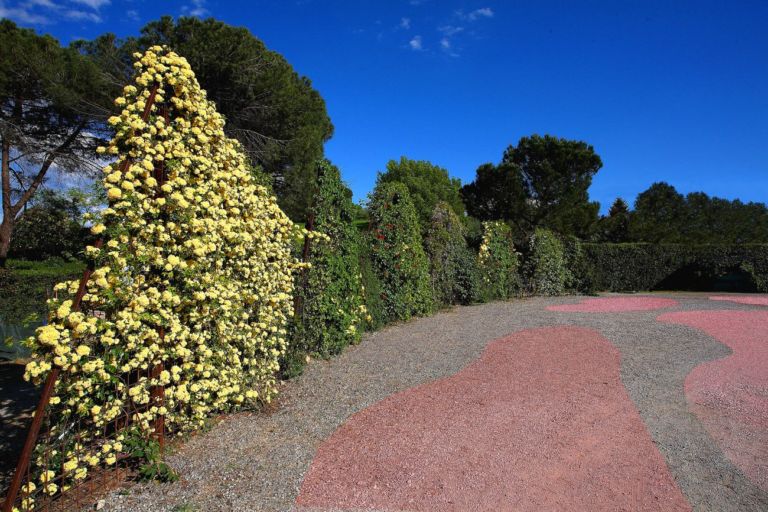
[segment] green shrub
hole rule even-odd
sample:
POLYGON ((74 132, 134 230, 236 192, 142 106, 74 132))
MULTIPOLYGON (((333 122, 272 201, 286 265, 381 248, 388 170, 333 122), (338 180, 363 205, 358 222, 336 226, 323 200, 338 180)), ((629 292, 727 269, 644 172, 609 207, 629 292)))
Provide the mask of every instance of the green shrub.
POLYGON ((77 202, 50 190, 44 190, 37 199, 37 204, 28 209, 20 216, 16 222, 10 249, 10 257, 28 260, 45 260, 50 258, 59 257, 70 259, 83 253, 86 245, 92 238, 88 229, 81 224, 80 206, 77 202))
POLYGON ((75 279, 81 274, 85 267, 84 263, 77 261, 66 262, 56 258, 42 261, 8 260, 6 269, 0 269, 0 320, 9 324, 20 324, 33 315, 44 315, 47 311, 46 300, 52 295, 54 285, 60 282, 75 279))
POLYGON ((562 238, 567 272, 567 277, 565 285, 566 291, 571 292, 593 295, 596 293, 593 270, 589 267, 583 244, 577 237, 571 236, 566 236, 562 238))
POLYGON ((354 210, 349 189, 342 183, 339 170, 324 159, 317 165, 317 193, 309 214, 315 231, 327 236, 328 240, 310 239, 308 259, 312 266, 297 276, 296 293, 298 297, 291 342, 287 358, 295 374, 299 362, 308 354, 326 357, 341 352, 346 345, 359 342, 367 314, 363 301, 359 250, 360 244, 358 231, 354 225, 354 210))
POLYGON ((400 183, 379 183, 374 190, 369 207, 371 226, 370 240, 371 260, 373 268, 381 282, 381 293, 383 310, 382 317, 385 322, 409 320, 412 316, 426 315, 433 310, 433 305, 428 262, 424 251, 421 233, 415 210, 406 187, 400 183))
POLYGON ((465 209, 460 193, 460 180, 456 178, 451 178, 447 170, 427 161, 412 160, 403 156, 399 161, 392 160, 387 163, 386 171, 377 175, 377 186, 381 183, 403 183, 407 188, 424 236, 429 228, 433 212, 438 203, 442 202, 447 204, 458 215, 462 215, 465 209))
POLYGON ((534 295, 546 295, 550 296, 563 294, 572 278, 568 269, 568 263, 565 251, 565 244, 551 231, 538 227, 529 239, 528 258, 526 265, 526 275, 528 279, 528 288, 530 293, 534 295))
POLYGON ((519 273, 519 256, 514 247, 511 228, 502 221, 483 222, 483 235, 477 259, 480 275, 480 297, 483 301, 496 300, 505 300, 520 292, 521 285, 519 273))
POLYGON ((768 244, 718 245, 650 244, 643 243, 590 244, 582 244, 586 263, 583 270, 594 280, 594 287, 599 290, 612 291, 636 291, 658 289, 699 289, 703 290, 717 288, 723 276, 740 274, 747 282, 735 283, 743 291, 753 291, 768 292, 768 244))
POLYGON ((477 299, 479 280, 478 269, 471 251, 468 247, 465 237, 464 227, 459 217, 446 202, 441 202, 435 207, 425 241, 425 246, 430 264, 430 272, 434 299, 439 305, 466 304, 473 302, 477 299))
MULTIPOLYGON (((360 267, 362 279, 362 287, 364 300, 369 316, 367 326, 369 330, 376 330, 386 325, 387 320, 385 317, 385 305, 383 297, 383 287, 382 282, 374 268, 370 243, 362 243, 360 247, 360 267)), ((370 235, 366 232, 362 241, 370 241, 370 235)))

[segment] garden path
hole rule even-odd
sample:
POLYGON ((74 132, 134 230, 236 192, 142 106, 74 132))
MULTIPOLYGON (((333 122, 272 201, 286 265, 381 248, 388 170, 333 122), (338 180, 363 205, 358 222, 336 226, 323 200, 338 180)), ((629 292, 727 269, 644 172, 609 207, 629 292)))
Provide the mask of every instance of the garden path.
POLYGON ((768 494, 729 459, 692 410, 685 394, 685 378, 700 364, 729 356, 730 349, 710 335, 692 326, 656 321, 659 315, 677 311, 756 311, 765 307, 726 301, 711 301, 702 294, 653 294, 678 301, 658 310, 611 312, 549 311, 547 307, 582 302, 580 297, 538 298, 458 308, 366 335, 362 343, 330 361, 313 361, 302 377, 284 384, 279 405, 270 413, 239 414, 228 417, 209 432, 193 437, 168 459, 183 477, 175 484, 141 484, 106 499, 106 510, 417 510, 567 510, 589 502, 596 509, 662 510, 681 509, 727 511, 768 510, 768 494), (417 411, 428 404, 435 428, 426 428, 429 416, 415 416, 403 435, 410 436, 414 457, 400 447, 415 477, 400 494, 405 501, 378 500, 363 494, 362 501, 346 500, 340 489, 329 493, 346 468, 354 468, 358 452, 335 448, 355 446, 386 472, 385 448, 351 443, 344 433, 351 430, 369 440, 408 426, 401 411, 417 411), (460 472, 484 467, 493 494, 468 486, 453 497, 475 496, 473 503, 431 501, 418 493, 418 477, 439 489, 435 474, 442 474, 454 489, 461 484, 460 472), (468 457, 450 457, 424 447, 455 449, 463 431, 492 442, 475 450, 476 464, 461 466, 468 457), (528 432, 538 425, 531 417, 543 412, 553 413, 550 437, 528 432), (537 486, 515 484, 528 476, 509 473, 522 464, 543 479, 537 486), (523 430, 509 432, 509 410, 522 421, 523 430), (484 382, 486 393, 470 394, 466 382, 484 382), (444 391, 452 390, 464 402, 452 404, 444 391), (508 457, 493 458, 489 446, 506 452, 508 457), (562 443, 563 425, 577 426, 562 443), (508 486, 508 495, 498 494, 499 481, 508 486), (562 386, 573 386, 571 395, 558 392, 562 386), (612 464, 610 472, 597 471, 603 464, 612 464), (493 502, 480 502, 482 495, 495 497, 493 502), (589 448, 572 449, 577 442, 589 448), (538 362, 541 372, 530 371, 538 362))

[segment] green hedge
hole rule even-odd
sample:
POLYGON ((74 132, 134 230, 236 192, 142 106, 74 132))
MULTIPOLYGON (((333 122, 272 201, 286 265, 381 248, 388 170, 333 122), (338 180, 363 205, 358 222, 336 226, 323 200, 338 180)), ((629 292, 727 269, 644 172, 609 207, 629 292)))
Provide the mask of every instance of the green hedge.
POLYGON ((569 259, 566 254, 566 244, 556 235, 547 229, 537 228, 528 241, 528 256, 525 266, 525 275, 527 279, 528 292, 533 295, 540 295, 551 296, 563 294, 573 279, 572 275, 569 269, 569 259))
POLYGON ((84 270, 85 264, 79 261, 68 262, 60 259, 53 259, 42 261, 32 261, 9 259, 6 268, 0 268, 0 320, 10 324, 19 324, 33 314, 44 315, 47 311, 46 301, 52 292, 53 286, 60 282, 77 278, 84 270))
POLYGON ((489 221, 482 224, 483 234, 477 258, 481 279, 481 290, 480 297, 483 301, 500 300, 506 300, 520 293, 521 289, 521 281, 519 273, 520 260, 519 255, 516 251, 513 242, 512 232, 508 224, 500 221, 489 221))
POLYGON ((584 281, 589 281, 595 289, 603 291, 637 291, 659 289, 699 289, 703 290, 728 289, 730 284, 734 291, 751 291, 768 292, 768 244, 726 245, 702 245, 626 243, 622 244, 601 244, 587 243, 581 245, 585 263, 582 270, 584 281))
POLYGON ((385 323, 407 320, 414 316, 426 315, 433 311, 434 305, 428 261, 424 250, 422 237, 416 213, 407 188, 402 183, 379 183, 376 187, 369 204, 371 221, 370 244, 371 264, 381 283, 382 317, 385 323))
POLYGON ((479 283, 479 278, 475 255, 467 245, 465 237, 465 230, 461 220, 448 203, 440 202, 434 209, 425 241, 426 252, 429 259, 433 293, 436 304, 443 306, 447 306, 455 304, 470 304, 477 299, 479 283))
POLYGON ((363 302, 360 263, 360 236, 354 224, 354 208, 349 190, 343 183, 338 169, 325 159, 317 163, 317 190, 309 215, 312 220, 314 230, 327 236, 328 240, 310 239, 308 243, 310 268, 296 276, 296 311, 292 324, 291 337, 286 358, 286 373, 291 376, 297 374, 303 361, 308 354, 327 357, 341 352, 345 346, 359 342, 366 320, 367 314, 363 302))

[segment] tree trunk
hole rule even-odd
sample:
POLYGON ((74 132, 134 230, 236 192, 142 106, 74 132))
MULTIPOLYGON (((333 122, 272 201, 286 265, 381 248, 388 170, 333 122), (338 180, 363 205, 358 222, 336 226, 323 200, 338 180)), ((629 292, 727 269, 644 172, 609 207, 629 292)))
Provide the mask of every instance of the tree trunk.
POLYGON ((1 224, 0 225, 0 268, 5 268, 9 250, 10 248, 11 236, 13 228, 13 218, 4 216, 1 224))
POLYGON ((0 224, 0 268, 5 268, 7 257, 9 250, 14 218, 12 211, 11 204, 10 165, 9 161, 10 157, 10 143, 7 138, 7 136, 3 136, 2 145, 2 159, 0 167, 1 184, 0 193, 2 196, 2 208, 3 218, 0 224))

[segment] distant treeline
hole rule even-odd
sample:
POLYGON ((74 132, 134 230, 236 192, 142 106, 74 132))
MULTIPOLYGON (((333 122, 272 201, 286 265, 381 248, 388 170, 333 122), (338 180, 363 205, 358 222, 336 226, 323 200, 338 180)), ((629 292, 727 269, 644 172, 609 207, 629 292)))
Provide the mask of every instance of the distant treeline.
POLYGON ((739 200, 730 200, 710 196, 702 192, 694 192, 683 196, 673 186, 659 181, 638 195, 632 211, 623 199, 619 198, 613 203, 608 214, 600 219, 592 238, 597 241, 699 244, 736 244, 768 242, 768 209, 764 203, 744 203, 739 200))

